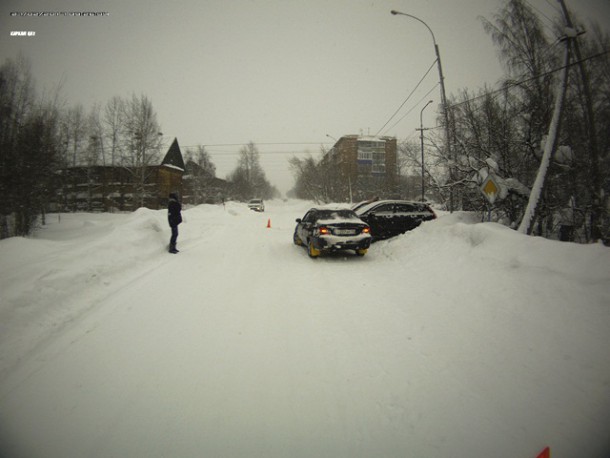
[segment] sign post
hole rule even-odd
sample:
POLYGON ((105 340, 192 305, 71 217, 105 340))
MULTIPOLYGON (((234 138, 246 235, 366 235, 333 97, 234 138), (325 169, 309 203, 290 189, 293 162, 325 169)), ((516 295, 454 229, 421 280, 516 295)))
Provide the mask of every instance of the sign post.
POLYGON ((481 192, 485 195, 489 203, 488 210, 488 222, 492 221, 491 220, 491 209, 495 202, 499 194, 500 186, 491 174, 483 181, 483 182, 480 188, 481 192))

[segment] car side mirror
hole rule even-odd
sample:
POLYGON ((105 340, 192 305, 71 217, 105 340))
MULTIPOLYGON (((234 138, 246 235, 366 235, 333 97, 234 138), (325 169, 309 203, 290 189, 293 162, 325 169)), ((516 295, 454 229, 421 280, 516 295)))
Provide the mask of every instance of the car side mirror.
POLYGON ((296 221, 297 223, 301 223, 302 222, 301 218, 297 218, 296 221))

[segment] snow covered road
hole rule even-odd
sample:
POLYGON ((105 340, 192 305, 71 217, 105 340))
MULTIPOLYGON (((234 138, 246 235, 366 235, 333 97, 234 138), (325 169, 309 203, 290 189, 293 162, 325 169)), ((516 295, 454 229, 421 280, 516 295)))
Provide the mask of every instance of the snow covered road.
POLYGON ((5 457, 385 457, 534 457, 548 444, 556 457, 607 457, 610 449, 610 256, 607 247, 564 244, 524 236, 494 224, 474 224, 466 214, 446 215, 406 235, 374 245, 364 259, 351 254, 309 260, 305 250, 292 245, 293 222, 310 207, 306 202, 268 202, 265 214, 252 213, 242 204, 197 207, 185 211, 176 256, 164 252, 169 234, 164 213, 142 209, 131 215, 69 215, 41 230, 35 238, 0 241, 0 456, 5 457))

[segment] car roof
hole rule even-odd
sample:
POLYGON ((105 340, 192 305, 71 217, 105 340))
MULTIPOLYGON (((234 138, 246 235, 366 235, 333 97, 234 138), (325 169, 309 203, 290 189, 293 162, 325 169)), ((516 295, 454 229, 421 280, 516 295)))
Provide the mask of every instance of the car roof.
POLYGON ((347 212, 355 214, 355 212, 349 208, 341 207, 321 206, 323 207, 314 207, 308 210, 307 213, 314 212, 322 212, 326 213, 331 212, 347 212))
POLYGON ((356 213, 359 214, 363 213, 378 206, 388 204, 410 204, 419 206, 424 205, 429 208, 431 208, 429 204, 425 202, 404 200, 378 200, 367 204, 360 207, 355 210, 356 213))
POLYGON ((307 211, 310 212, 334 212, 345 211, 354 212, 351 209, 342 207, 314 207, 307 211))

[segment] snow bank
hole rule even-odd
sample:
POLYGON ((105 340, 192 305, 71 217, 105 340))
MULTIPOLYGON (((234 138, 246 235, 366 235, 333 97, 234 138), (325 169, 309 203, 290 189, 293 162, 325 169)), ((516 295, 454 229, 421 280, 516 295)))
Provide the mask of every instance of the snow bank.
POLYGON ((165 212, 148 210, 143 208, 131 214, 63 214, 47 226, 40 229, 33 238, 16 237, 0 241, 0 291, 0 379, 16 362, 21 354, 40 344, 51 335, 91 308, 97 306, 102 299, 124 285, 154 269, 162 259, 166 235, 162 233, 167 224, 165 212))

